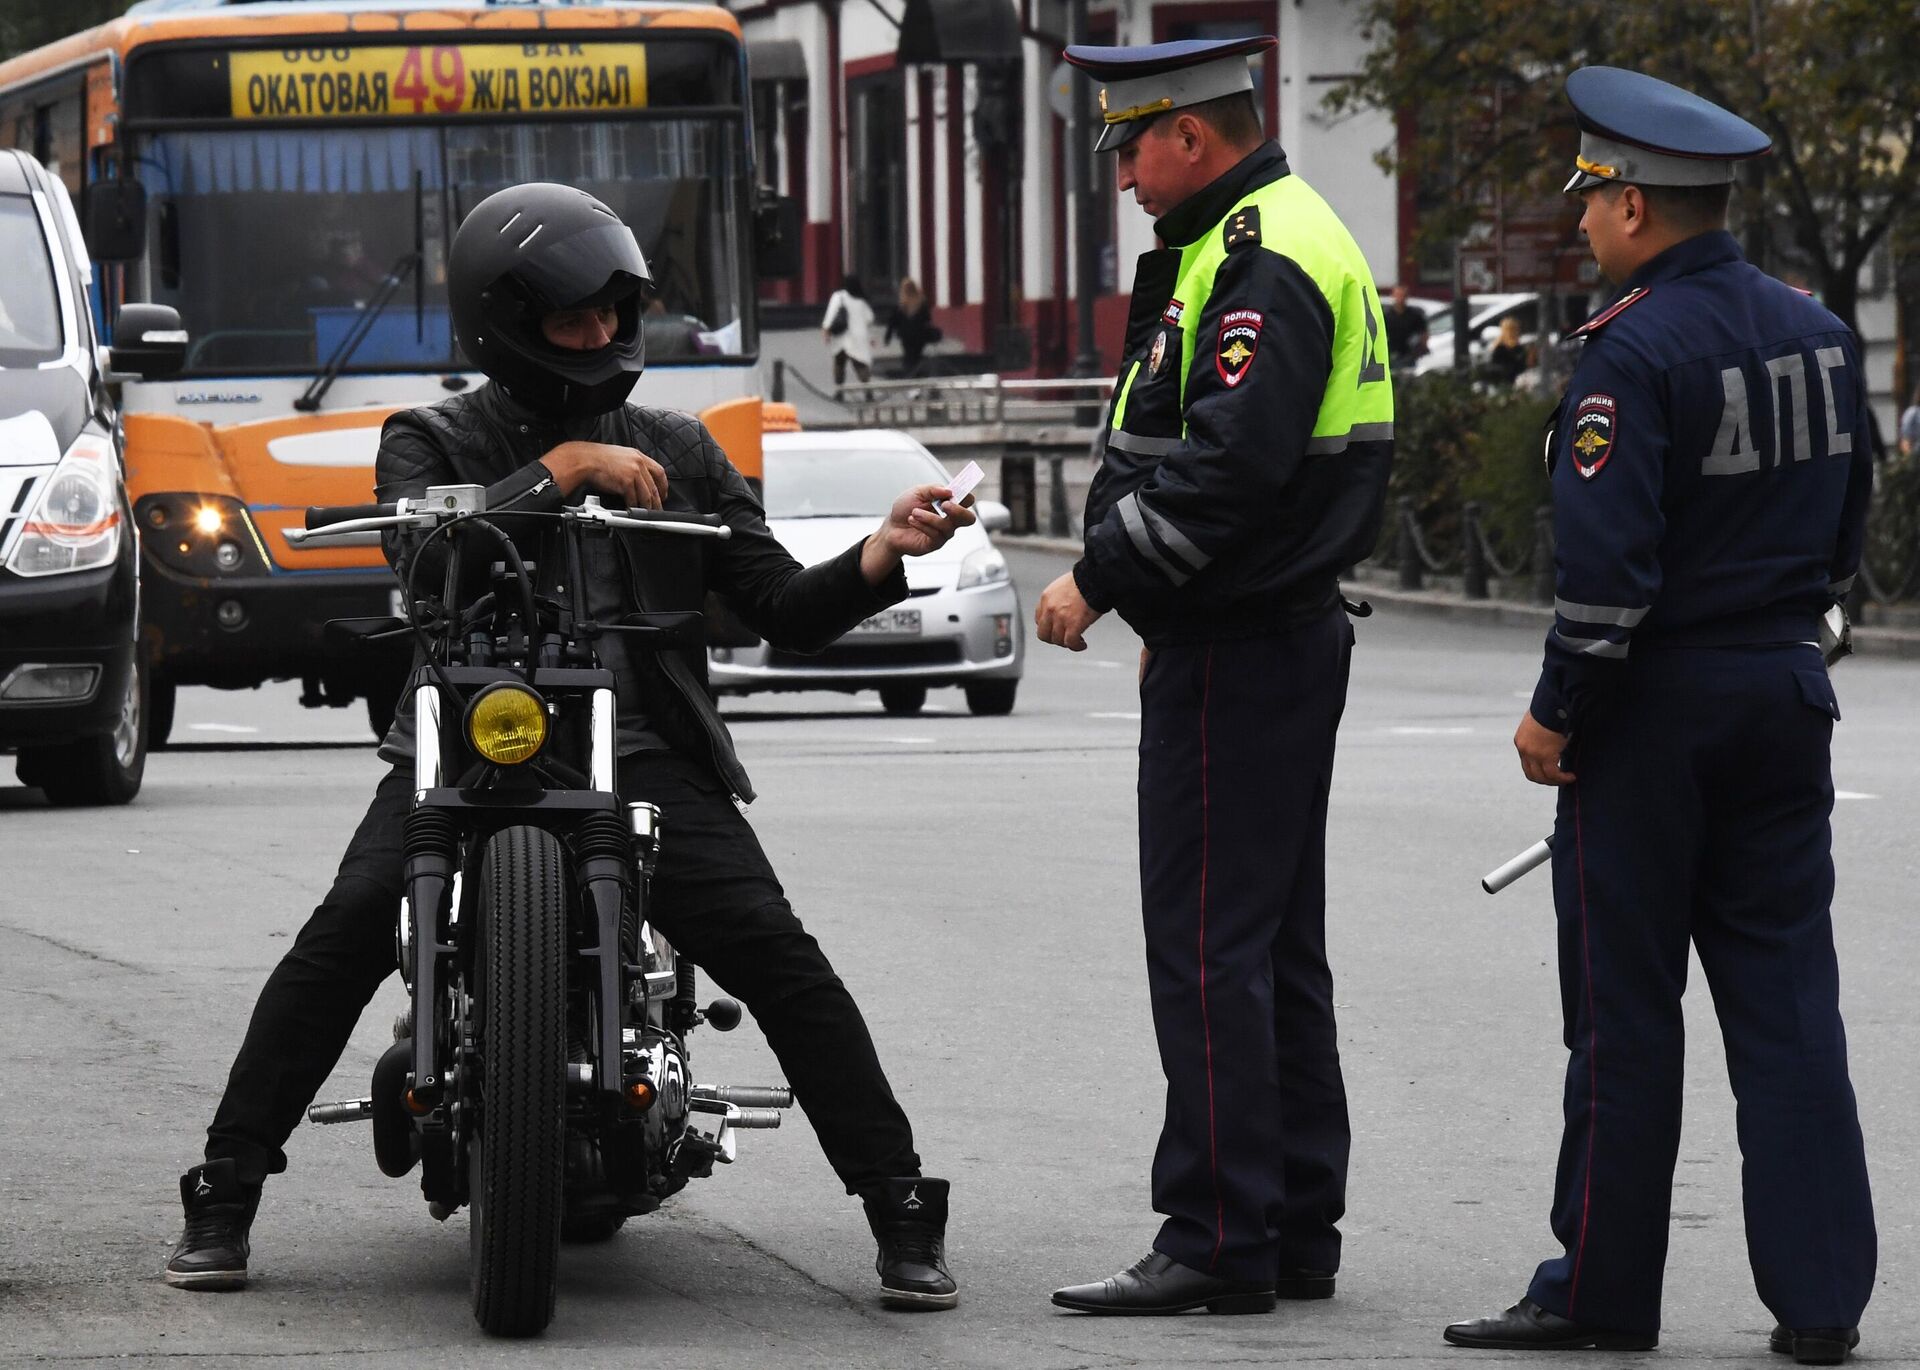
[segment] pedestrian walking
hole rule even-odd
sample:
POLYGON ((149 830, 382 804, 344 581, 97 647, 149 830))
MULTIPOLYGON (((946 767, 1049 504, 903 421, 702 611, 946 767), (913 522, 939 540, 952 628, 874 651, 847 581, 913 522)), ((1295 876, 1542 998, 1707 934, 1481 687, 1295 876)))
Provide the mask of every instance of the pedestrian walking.
POLYGON ((1427 349, 1428 326, 1425 311, 1408 303, 1408 292, 1404 285, 1395 285, 1383 315, 1390 364, 1395 370, 1414 366, 1427 349))
POLYGON ((1510 315, 1501 321, 1496 340, 1488 355, 1487 370, 1492 379, 1502 386, 1512 386, 1521 374, 1528 369, 1530 362, 1527 348, 1522 339, 1519 318, 1510 315))
POLYGON ((1086 507, 1084 556, 1042 594, 1036 618, 1041 640, 1080 651, 1084 633, 1105 611, 1117 610, 1144 638, 1139 790, 1141 884, 1154 1024, 1167 1086, 1166 1116, 1152 1171, 1153 1207, 1166 1217, 1147 1257, 1109 1280, 1057 1290, 1055 1304, 1091 1313, 1268 1312, 1277 1299, 1330 1297, 1338 1264, 1350 1134, 1325 949, 1324 839, 1336 730, 1344 705, 1352 637, 1336 577, 1375 545, 1391 456, 1393 409, 1381 312, 1367 263, 1338 217, 1263 136, 1247 56, 1275 46, 1265 37, 1127 48, 1071 47, 1066 58, 1101 82, 1105 127, 1095 150, 1114 153, 1120 190, 1132 189, 1163 245, 1137 263, 1121 371, 1086 507))
POLYGON ((822 336, 831 351, 834 385, 843 386, 849 363, 859 381, 864 383, 872 377, 872 330, 875 313, 866 298, 861 281, 855 274, 844 277, 842 287, 830 297, 822 322, 822 336))
POLYGON ((1559 788, 1552 867, 1568 1074, 1551 1228, 1565 1250, 1540 1264, 1523 1299, 1504 1313, 1447 1327, 1445 1340, 1469 1348, 1647 1350, 1658 1342, 1673 1176, 1681 1125, 1684 988, 1692 943, 1712 990, 1737 1105, 1749 1257, 1760 1298, 1776 1319, 1770 1347, 1813 1365, 1845 1360, 1874 1282, 1877 1239, 1840 1011, 1831 921, 1831 733, 1840 708, 1816 643, 1820 616, 1849 591, 1859 565, 1873 461, 1868 409, 1854 334, 1820 303, 1751 267, 1724 226, 1736 162, 1767 152, 1770 139, 1752 124, 1688 92, 1635 72, 1593 66, 1566 81, 1583 136, 1568 191, 1580 195, 1591 252, 1618 294, 1578 331, 1585 347, 1555 417, 1550 452, 1556 555, 1556 613, 1539 682, 1514 740, 1527 779, 1559 788))

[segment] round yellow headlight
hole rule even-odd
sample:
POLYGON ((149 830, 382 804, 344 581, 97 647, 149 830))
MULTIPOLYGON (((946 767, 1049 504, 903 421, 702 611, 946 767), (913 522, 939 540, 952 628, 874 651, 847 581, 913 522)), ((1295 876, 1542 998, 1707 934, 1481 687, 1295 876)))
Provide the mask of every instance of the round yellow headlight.
POLYGON ((468 738, 475 751, 486 760, 501 765, 516 765, 529 760, 539 753, 547 739, 548 723, 545 705, 538 695, 524 686, 502 682, 487 686, 469 707, 466 720, 468 738))

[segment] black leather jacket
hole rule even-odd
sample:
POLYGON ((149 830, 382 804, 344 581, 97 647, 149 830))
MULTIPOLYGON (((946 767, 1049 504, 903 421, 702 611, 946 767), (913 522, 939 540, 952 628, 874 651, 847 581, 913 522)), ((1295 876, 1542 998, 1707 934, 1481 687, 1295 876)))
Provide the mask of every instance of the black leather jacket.
MULTIPOLYGON (((665 508, 691 513, 719 513, 732 530, 729 540, 614 532, 626 581, 614 589, 633 610, 649 612, 701 610, 709 590, 717 592, 748 625, 776 646, 805 652, 822 649, 864 618, 906 597, 907 583, 900 569, 879 587, 869 586, 859 568, 860 543, 817 567, 802 568, 769 531, 759 500, 700 421, 684 413, 629 405, 597 418, 560 422, 527 410, 495 385, 389 417, 384 427, 376 465, 376 495, 382 501, 422 495, 433 484, 482 483, 489 513, 556 511, 564 501, 540 457, 568 439, 635 447, 663 465, 670 483, 665 508)), ((676 750, 709 764, 734 794, 749 802, 755 794, 707 686, 705 650, 697 647, 635 655, 649 721, 676 750)), ((391 761, 410 759, 414 750, 411 710, 402 708, 380 754, 391 761)), ((385 534, 387 560, 405 581, 420 533, 385 534)), ((557 579, 560 557, 535 553, 536 579, 544 590, 557 579)), ((440 567, 423 563, 422 584, 437 585, 440 567)), ((435 561, 444 539, 427 552, 435 561)))

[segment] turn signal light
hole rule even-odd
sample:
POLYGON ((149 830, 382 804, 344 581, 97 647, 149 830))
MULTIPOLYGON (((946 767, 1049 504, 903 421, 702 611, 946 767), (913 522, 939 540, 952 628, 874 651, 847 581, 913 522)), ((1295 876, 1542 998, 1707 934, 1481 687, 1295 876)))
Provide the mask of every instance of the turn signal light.
POLYGON ((634 1112, 645 1112, 653 1106, 657 1098, 656 1091, 649 1081, 643 1079, 632 1082, 626 1086, 625 1094, 628 1105, 634 1112))
POLYGON ((546 706, 538 695, 526 686, 500 681, 486 688, 474 699, 467 712, 466 729, 469 741, 476 752, 487 761, 500 765, 516 765, 528 761, 539 753, 547 739, 548 725, 546 706))

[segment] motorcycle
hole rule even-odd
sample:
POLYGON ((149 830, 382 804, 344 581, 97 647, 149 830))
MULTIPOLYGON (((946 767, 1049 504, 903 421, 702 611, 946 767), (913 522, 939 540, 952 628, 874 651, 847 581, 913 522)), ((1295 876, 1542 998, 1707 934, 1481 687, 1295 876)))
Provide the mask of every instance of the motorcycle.
POLYGON ((693 1084, 688 1035, 703 1023, 723 1032, 739 1025, 741 1008, 728 998, 698 1006, 696 972, 648 922, 649 882, 665 838, 661 811, 645 802, 622 803, 616 787, 616 683, 594 649, 603 634, 622 633, 640 651, 700 642, 701 613, 629 614, 618 622, 595 622, 583 601, 582 540, 627 531, 725 539, 731 531, 716 517, 605 509, 595 496, 555 513, 496 515, 517 528, 557 525, 567 584, 539 594, 527 560, 484 506, 484 486, 449 484, 392 504, 309 509, 297 542, 401 528, 422 532, 406 585, 407 620, 336 620, 335 639, 378 645, 413 636, 422 662, 408 687, 416 734, 414 800, 407 819, 397 959, 411 1002, 373 1073, 369 1097, 310 1107, 313 1123, 371 1122, 376 1163, 396 1179, 420 1167, 422 1192, 436 1220, 470 1208, 470 1281, 473 1316, 491 1335, 534 1336, 553 1318, 561 1242, 599 1240, 736 1155, 738 1130, 777 1127, 793 1096, 785 1086, 743 1087, 693 1084), (437 595, 419 588, 426 550, 444 541, 445 574, 437 595), (476 554, 491 555, 486 578, 468 577, 476 554))

